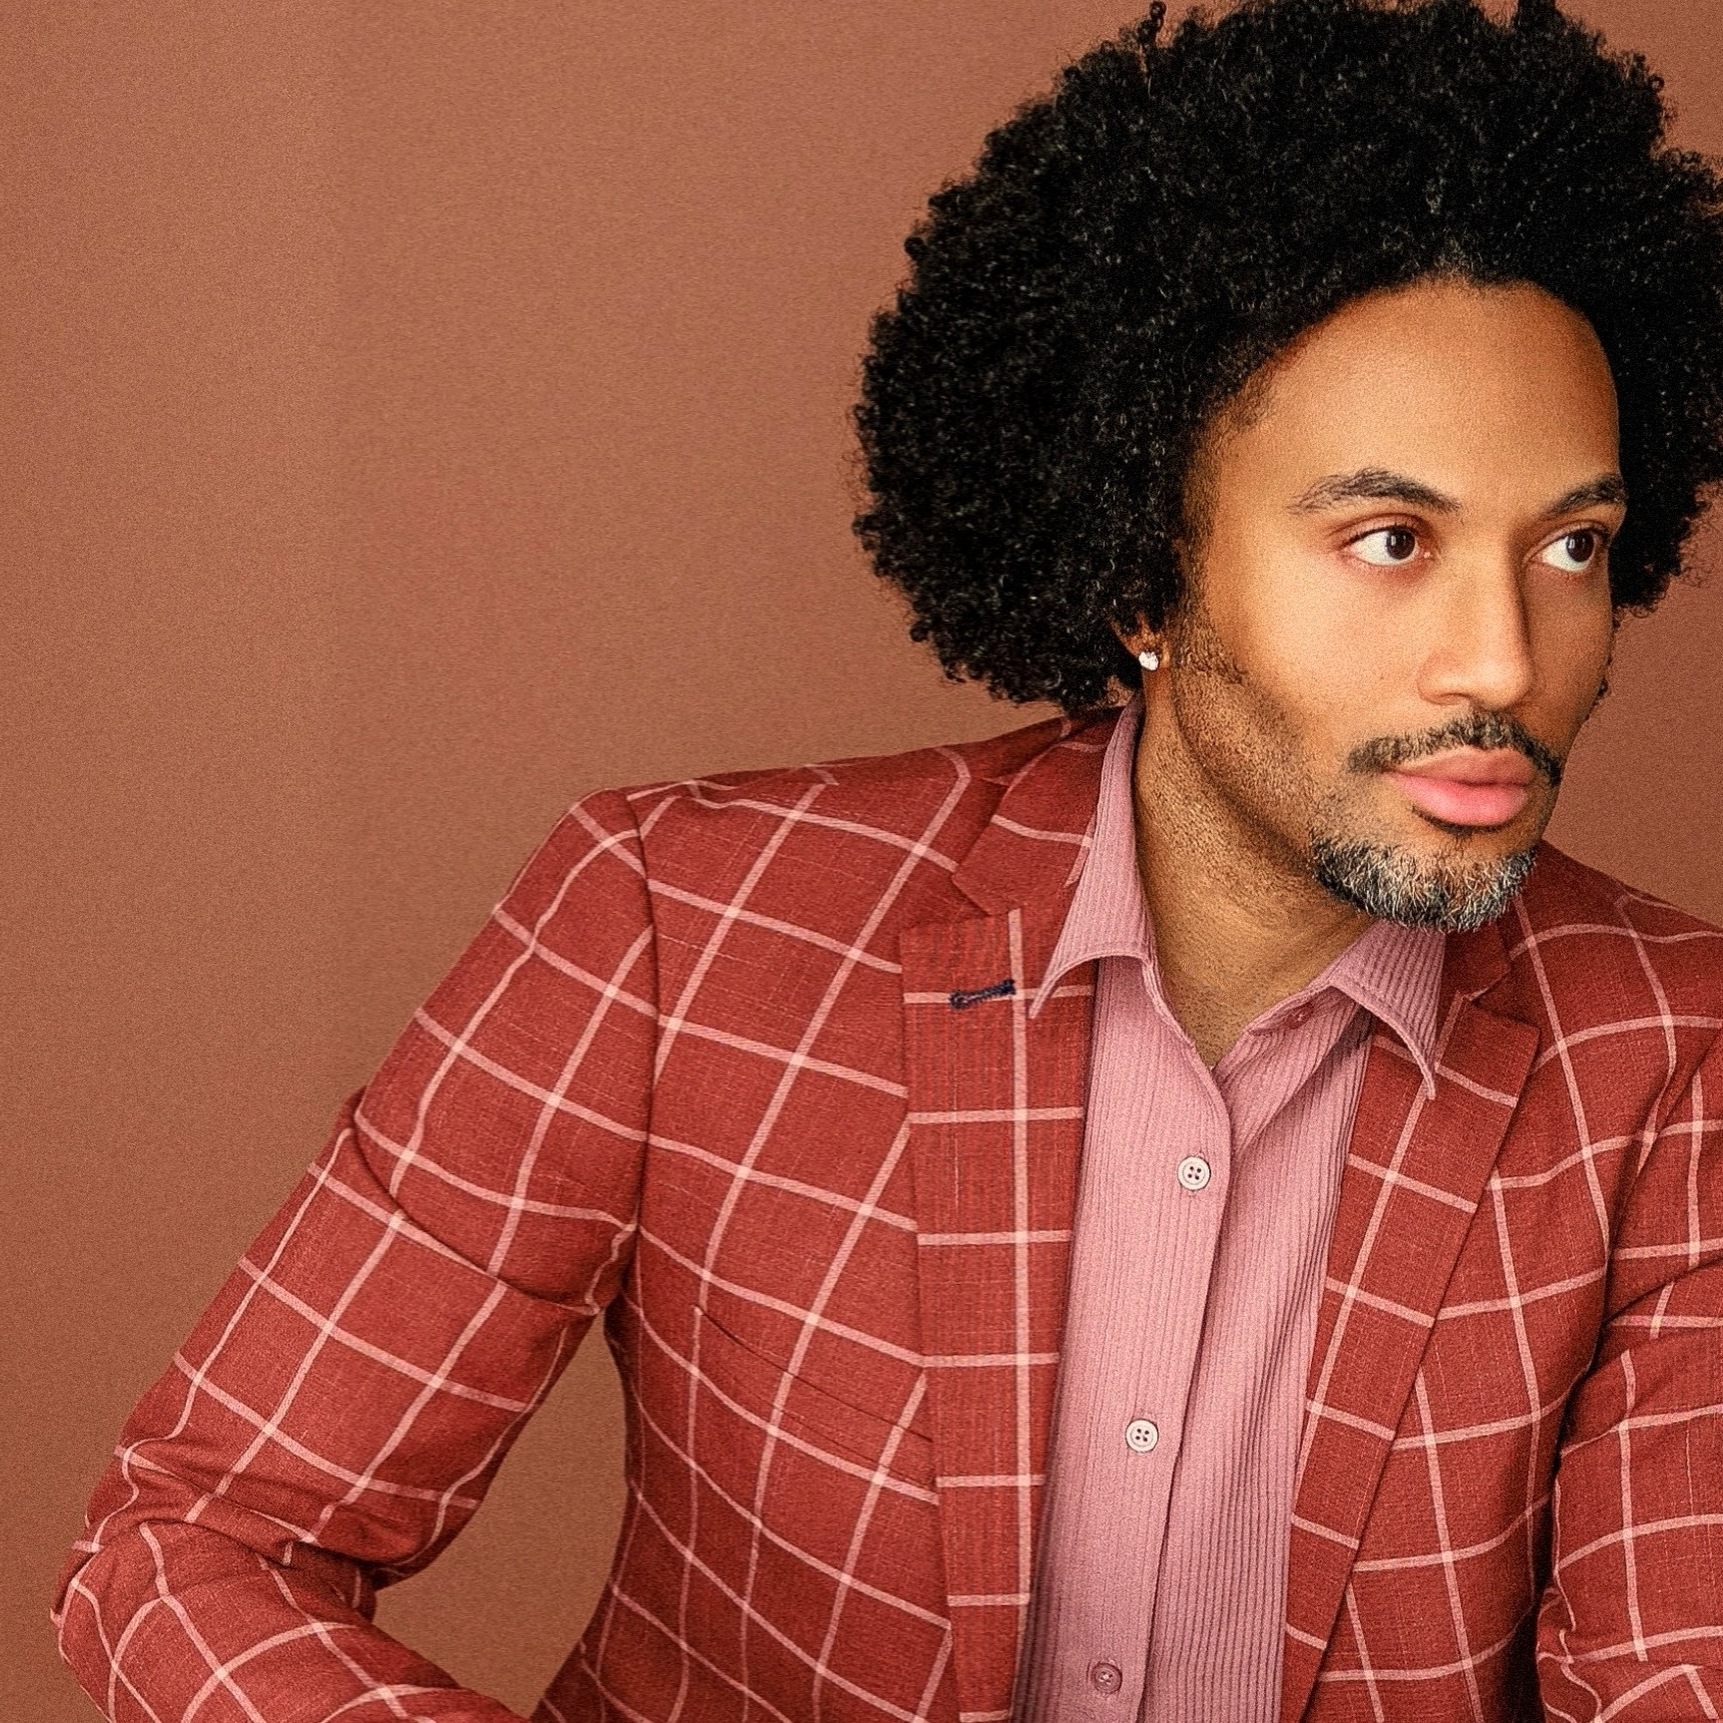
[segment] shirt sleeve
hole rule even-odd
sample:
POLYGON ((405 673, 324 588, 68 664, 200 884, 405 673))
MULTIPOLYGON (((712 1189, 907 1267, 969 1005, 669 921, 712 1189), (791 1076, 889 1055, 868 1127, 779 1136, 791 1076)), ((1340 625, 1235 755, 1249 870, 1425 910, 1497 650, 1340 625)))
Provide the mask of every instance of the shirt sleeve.
POLYGON ((526 865, 481 932, 404 1032, 369 1085, 342 1109, 326 1148, 235 1269, 168 1370, 140 1401, 96 1490, 54 1606, 63 1652, 86 1691, 115 1723, 282 1723, 427 1719, 504 1723, 513 1713, 470 1691, 372 1625, 375 1591, 430 1562, 470 1517, 515 1436, 557 1378, 592 1319, 617 1292, 632 1248, 656 1034, 654 949, 639 837, 625 798, 607 793, 575 806, 526 865))
POLYGON ((1538 1617, 1537 1656, 1546 1716, 1656 1723, 1723 1716, 1723 1046, 1718 1042, 1641 1153, 1641 1167, 1616 1232, 1604 1330, 1594 1365, 1569 1404, 1555 1481, 1551 1574, 1538 1617))

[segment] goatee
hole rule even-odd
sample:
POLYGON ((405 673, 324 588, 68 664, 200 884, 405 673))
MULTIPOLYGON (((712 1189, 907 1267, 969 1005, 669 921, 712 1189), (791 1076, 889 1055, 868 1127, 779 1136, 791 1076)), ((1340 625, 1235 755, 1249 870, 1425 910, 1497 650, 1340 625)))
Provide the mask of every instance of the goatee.
POLYGON ((1426 860, 1390 845, 1318 834, 1311 841, 1312 877, 1334 896, 1374 918, 1449 932, 1469 932, 1499 917, 1523 885, 1535 862, 1535 847, 1489 860, 1452 864, 1426 860))

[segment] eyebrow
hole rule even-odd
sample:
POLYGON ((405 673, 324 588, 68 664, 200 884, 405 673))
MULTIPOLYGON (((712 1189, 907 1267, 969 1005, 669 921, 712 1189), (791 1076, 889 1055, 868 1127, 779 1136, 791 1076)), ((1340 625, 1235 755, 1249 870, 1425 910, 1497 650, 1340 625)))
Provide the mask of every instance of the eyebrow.
MULTIPOLYGON (((1457 513, 1461 504, 1453 497, 1411 477, 1381 468, 1362 468, 1350 473, 1327 475, 1313 482, 1289 506, 1291 513, 1312 513, 1357 500, 1390 500, 1442 514, 1457 513)), ((1618 474, 1604 474, 1575 487, 1548 506, 1542 514, 1552 517, 1592 504, 1627 505, 1627 486, 1618 474)))

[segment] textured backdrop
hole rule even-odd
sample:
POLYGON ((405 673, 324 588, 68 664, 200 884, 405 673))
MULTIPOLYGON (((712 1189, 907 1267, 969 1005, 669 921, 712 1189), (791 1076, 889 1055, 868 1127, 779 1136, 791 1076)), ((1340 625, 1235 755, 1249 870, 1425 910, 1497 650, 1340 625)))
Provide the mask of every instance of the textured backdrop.
MULTIPOLYGON (((91 1713, 53 1657, 44 1615, 50 1584, 121 1418, 412 1011, 567 802, 595 786, 980 736, 1028 717, 941 682, 848 539, 855 490, 846 415, 867 318, 900 276, 900 240, 928 192, 970 162, 984 131, 1069 57, 1141 9, 1107 0, 421 0, 385 7, 332 0, 13 0, 0 27, 0 461, 4 567, 0 1025, 0 1272, 6 1276, 0 1667, 13 1723, 70 1723, 91 1713)), ((616 1391, 594 1346, 521 1441, 482 1515, 437 1568, 385 1597, 383 1620, 464 1678, 525 1709, 578 1630, 598 1586, 618 1508, 616 1391)), ((1718 786, 1723 603, 1716 588, 1683 590, 1623 636, 1613 694, 1576 756, 1553 835, 1580 855, 1723 920, 1723 795, 1718 786)), ((1723 150, 1723 89, 1712 0, 1583 0, 1582 13, 1664 69, 1689 146, 1723 150)))

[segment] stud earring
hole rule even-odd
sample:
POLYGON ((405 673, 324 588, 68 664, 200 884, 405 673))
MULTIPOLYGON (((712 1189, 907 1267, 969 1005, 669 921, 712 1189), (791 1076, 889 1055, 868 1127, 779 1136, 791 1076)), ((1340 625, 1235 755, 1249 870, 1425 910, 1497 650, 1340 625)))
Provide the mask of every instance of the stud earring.
POLYGON ((1151 647, 1145 649, 1137 654, 1138 661, 1145 670, 1152 672, 1159 668, 1161 661, 1161 655, 1157 648, 1151 647))

